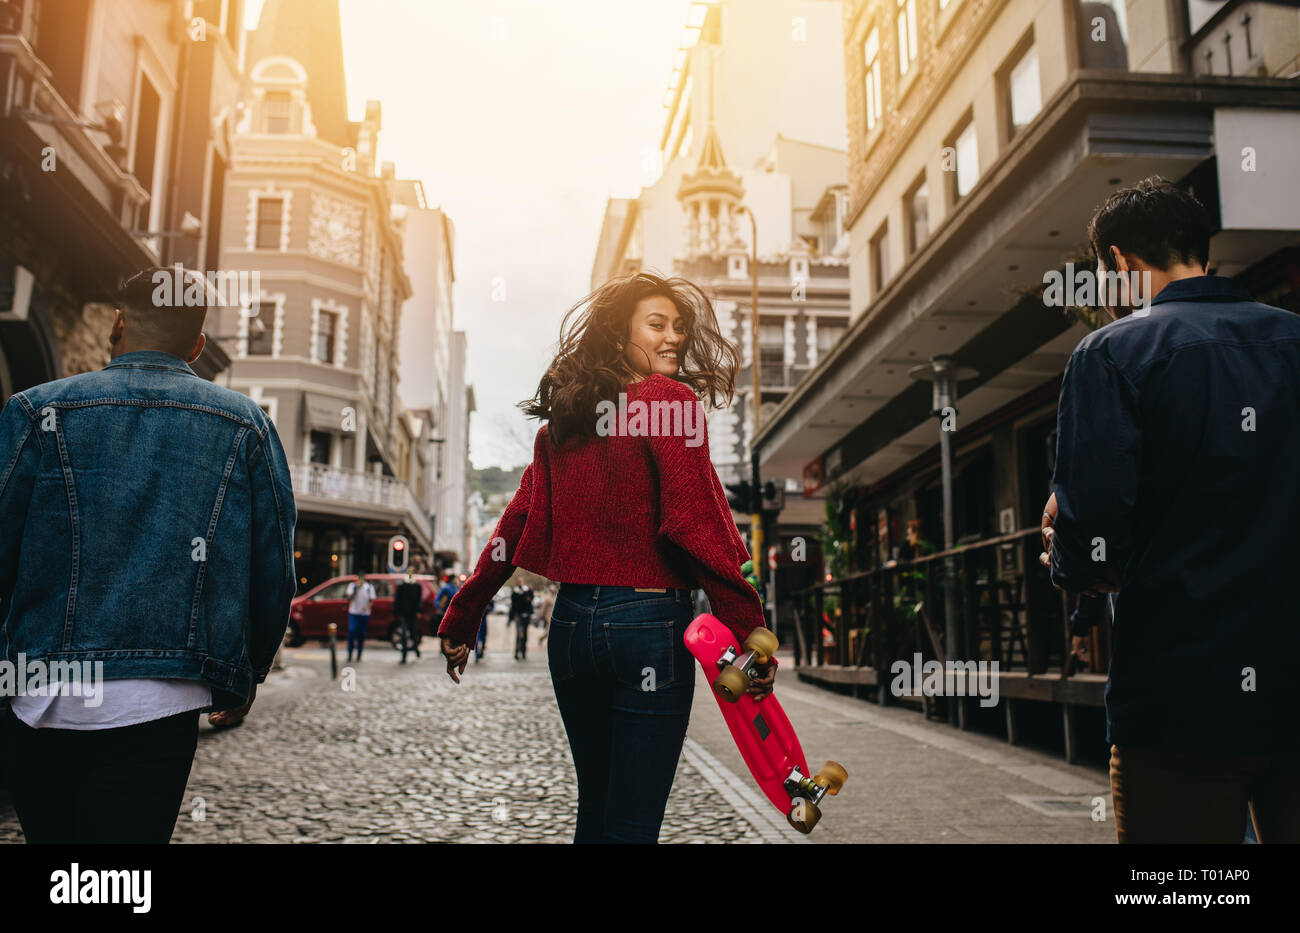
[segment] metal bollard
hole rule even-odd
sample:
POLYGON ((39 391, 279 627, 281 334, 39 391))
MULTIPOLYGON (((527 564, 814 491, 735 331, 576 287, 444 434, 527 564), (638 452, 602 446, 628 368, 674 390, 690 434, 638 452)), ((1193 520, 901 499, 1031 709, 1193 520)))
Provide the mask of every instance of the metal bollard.
POLYGON ((328 627, 329 637, 328 641, 330 661, 331 679, 336 679, 338 674, 336 633, 337 635, 337 623, 331 622, 328 627))

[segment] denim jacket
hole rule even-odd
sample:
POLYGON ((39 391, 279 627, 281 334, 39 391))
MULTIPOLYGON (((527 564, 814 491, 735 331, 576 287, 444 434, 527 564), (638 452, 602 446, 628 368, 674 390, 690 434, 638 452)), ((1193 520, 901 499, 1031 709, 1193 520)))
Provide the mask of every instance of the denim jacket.
POLYGON ((254 400, 202 379, 178 358, 156 350, 121 354, 100 371, 54 381, 14 394, 0 416, 0 655, 16 664, 20 652, 31 662, 103 662, 103 678, 173 678, 199 680, 211 685, 216 710, 241 705, 253 684, 264 680, 283 636, 295 587, 293 544, 296 512, 285 454, 273 425, 254 400))

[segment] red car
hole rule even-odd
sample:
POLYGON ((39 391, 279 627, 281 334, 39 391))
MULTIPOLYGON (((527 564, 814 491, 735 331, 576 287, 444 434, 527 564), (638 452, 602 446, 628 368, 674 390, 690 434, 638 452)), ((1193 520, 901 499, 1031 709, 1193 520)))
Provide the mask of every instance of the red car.
MULTIPOLYGON (((336 637, 342 642, 347 639, 347 586, 355 581, 355 575, 337 577, 322 583, 293 599, 285 640, 286 646, 295 647, 312 638, 328 639, 328 627, 331 622, 337 623, 336 637)), ((393 599, 396 585, 404 578, 405 574, 367 574, 365 579, 374 586, 376 593, 367 634, 368 639, 384 639, 392 642, 395 623, 393 616, 393 599)), ((432 634, 437 628, 431 624, 437 614, 434 607, 439 584, 435 577, 428 575, 415 575, 424 593, 417 619, 421 634, 432 634)))

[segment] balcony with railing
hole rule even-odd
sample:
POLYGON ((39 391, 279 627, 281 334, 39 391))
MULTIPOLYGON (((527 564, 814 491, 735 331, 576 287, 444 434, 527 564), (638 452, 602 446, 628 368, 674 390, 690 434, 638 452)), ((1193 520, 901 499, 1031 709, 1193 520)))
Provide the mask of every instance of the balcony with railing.
POLYGON ((301 510, 304 506, 329 508, 335 503, 340 514, 406 523, 426 548, 431 548, 431 530, 429 520, 408 485, 399 478, 331 466, 327 464, 310 462, 289 464, 293 488, 301 510))

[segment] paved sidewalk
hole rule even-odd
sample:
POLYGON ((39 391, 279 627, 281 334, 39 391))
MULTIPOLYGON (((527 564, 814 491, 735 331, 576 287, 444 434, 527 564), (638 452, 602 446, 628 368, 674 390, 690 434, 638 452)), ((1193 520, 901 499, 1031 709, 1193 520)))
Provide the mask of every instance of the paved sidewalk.
MULTIPOLYGON (((174 842, 359 842, 402 841, 489 842, 568 842, 576 815, 573 767, 536 630, 525 662, 514 662, 503 617, 496 616, 490 653, 481 664, 470 663, 461 686, 447 679, 433 639, 425 639, 424 658, 401 665, 391 647, 374 641, 340 681, 329 679, 328 651, 314 644, 284 652, 288 670, 271 674, 244 726, 217 733, 204 722, 174 842)), ((809 838, 799 835, 761 795, 739 756, 701 673, 691 723, 661 835, 662 842, 1110 842, 1114 827, 1088 818, 1088 804, 1095 795, 1110 801, 1104 773, 922 719, 918 714, 836 696, 796 682, 788 666, 776 685, 814 769, 830 757, 845 765, 851 778, 841 794, 824 802, 822 821, 809 838), (1078 815, 1053 815, 1070 805, 1078 815)), ((14 812, 0 802, 0 842, 22 841, 14 812)))

